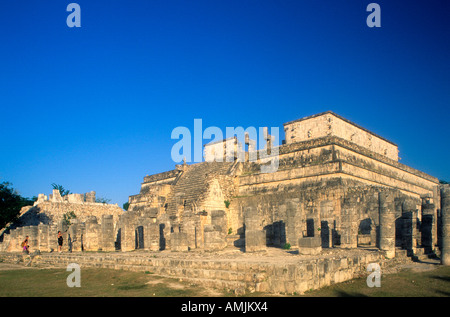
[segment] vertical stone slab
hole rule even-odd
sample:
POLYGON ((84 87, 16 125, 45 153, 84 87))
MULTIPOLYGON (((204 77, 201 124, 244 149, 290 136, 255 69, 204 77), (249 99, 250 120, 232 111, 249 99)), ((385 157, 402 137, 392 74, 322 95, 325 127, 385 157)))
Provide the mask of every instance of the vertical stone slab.
POLYGON ((429 198, 424 198, 422 204, 422 222, 421 226, 422 236, 422 244, 427 252, 433 252, 435 248, 437 241, 437 224, 436 226, 437 218, 435 204, 431 202, 429 198))
POLYGON ((6 233, 4 233, 3 238, 3 240, 1 244, 0 245, 0 251, 2 252, 6 252, 10 243, 11 239, 11 235, 6 233))
POLYGON ((8 252, 13 252, 20 251, 20 247, 21 241, 19 243, 19 241, 21 237, 19 237, 19 230, 17 229, 15 229, 10 231, 10 242, 6 250, 8 252))
POLYGON ((441 242, 442 240, 441 255, 441 265, 450 265, 450 186, 444 186, 441 190, 441 209, 442 237, 441 242))
POLYGON ((252 207, 246 207, 245 210, 244 220, 245 226, 245 252, 253 252, 262 251, 266 250, 266 235, 264 230, 262 229, 261 218, 258 213, 256 208, 252 207))
POLYGON ((26 235, 28 235, 28 231, 27 233, 25 227, 20 227, 16 229, 17 231, 17 240, 15 244, 14 245, 14 251, 22 251, 21 243, 25 240, 26 235))
POLYGON ((218 231, 225 236, 227 233, 227 223, 228 225, 226 212, 223 210, 213 210, 211 213, 211 223, 215 228, 216 231, 218 231))
POLYGON ((146 238, 147 236, 146 245, 148 246, 148 250, 151 251, 159 251, 160 249, 160 233, 159 224, 155 222, 151 222, 147 224, 146 229, 147 233, 146 238))
POLYGON ((286 243, 288 243, 292 246, 298 246, 298 239, 302 236, 300 211, 299 206, 299 199, 292 199, 287 202, 286 213, 286 243))
MULTIPOLYGON (((58 230, 58 226, 55 224, 49 226, 48 237, 48 246, 49 252, 56 251, 58 251, 58 230)), ((65 238, 63 241, 63 246, 62 250, 67 244, 67 240, 65 238)))
POLYGON ((383 250, 388 258, 395 258, 395 208, 394 197, 391 192, 379 192, 380 224, 380 249, 383 250))
POLYGON ((341 238, 340 243, 341 247, 346 248, 357 248, 358 240, 357 238, 358 234, 357 213, 357 198, 352 196, 344 198, 342 206, 341 215, 341 233, 340 231, 341 238))
POLYGON ((402 247, 407 250, 410 255, 415 254, 417 249, 418 245, 416 237, 417 233, 416 234, 417 228, 417 222, 416 205, 414 201, 408 199, 403 203, 402 214, 403 221, 402 236, 403 234, 402 241, 402 247))
POLYGON ((159 217, 158 216, 158 221, 160 233, 160 250, 163 250, 170 249, 171 243, 170 239, 171 233, 171 222, 168 215, 164 214, 159 217))
POLYGON ((180 252, 184 252, 189 250, 188 244, 187 233, 178 231, 179 232, 174 232, 172 233, 170 238, 171 242, 171 251, 180 252))
POLYGON ((91 203, 95 203, 96 197, 96 192, 94 191, 92 191, 85 194, 85 201, 91 203))
POLYGON ((98 251, 99 249, 100 226, 97 221, 97 219, 95 216, 91 216, 86 219, 85 228, 85 233, 83 241, 83 247, 84 251, 98 251))
POLYGON ((196 218, 198 217, 191 212, 184 212, 183 214, 182 225, 184 230, 187 234, 188 244, 189 248, 192 249, 197 248, 197 238, 196 231, 197 227, 196 224, 196 218))
POLYGON ((39 224, 38 227, 39 246, 39 250, 42 252, 48 252, 50 251, 49 242, 49 225, 41 224, 39 224))
POLYGON ((78 252, 82 251, 82 248, 81 225, 78 220, 79 219, 71 219, 71 224, 68 230, 68 238, 67 240, 70 253, 71 252, 78 252))
POLYGON ((103 251, 115 251, 115 241, 114 222, 113 215, 103 215, 102 217, 102 221, 100 229, 99 248, 103 251))
POLYGON ((60 193, 58 189, 53 189, 53 193, 51 197, 51 201, 54 202, 62 202, 63 200, 60 193))
POLYGON ((130 223, 124 222, 121 226, 121 250, 124 252, 135 250, 135 245, 136 244, 135 237, 135 230, 134 225, 130 223))

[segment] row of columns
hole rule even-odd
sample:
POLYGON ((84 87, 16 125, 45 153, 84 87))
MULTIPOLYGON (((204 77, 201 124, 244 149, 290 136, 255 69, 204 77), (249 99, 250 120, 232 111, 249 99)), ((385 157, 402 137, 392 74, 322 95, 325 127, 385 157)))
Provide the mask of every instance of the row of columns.
POLYGON ((115 251, 114 223, 112 215, 103 215, 101 224, 98 223, 96 217, 89 217, 84 223, 80 222, 76 219, 72 219, 69 227, 63 223, 49 225, 45 224, 40 224, 37 226, 29 226, 21 227, 11 230, 9 234, 5 234, 3 241, 0 246, 0 251, 13 252, 23 251, 21 245, 28 235, 28 243, 31 252, 38 250, 42 252, 50 252, 58 250, 58 231, 61 231, 63 238, 63 251, 115 251))

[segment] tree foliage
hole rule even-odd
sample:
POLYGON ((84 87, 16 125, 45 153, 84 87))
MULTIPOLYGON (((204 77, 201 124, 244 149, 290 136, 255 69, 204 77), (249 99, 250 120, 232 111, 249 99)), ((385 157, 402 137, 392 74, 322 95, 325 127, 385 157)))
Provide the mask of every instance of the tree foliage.
POLYGON ((62 185, 54 183, 52 184, 50 185, 52 186, 54 190, 55 189, 59 190, 61 197, 66 196, 66 195, 70 194, 70 190, 65 189, 62 185))
POLYGON ((21 208, 25 206, 32 205, 35 197, 33 199, 25 198, 19 195, 16 190, 15 191, 10 182, 4 182, 0 184, 0 229, 5 227, 9 223, 17 220, 20 213, 21 208))
POLYGON ((95 200, 96 203, 101 203, 108 204, 111 200, 112 199, 108 199, 103 197, 97 197, 95 200))

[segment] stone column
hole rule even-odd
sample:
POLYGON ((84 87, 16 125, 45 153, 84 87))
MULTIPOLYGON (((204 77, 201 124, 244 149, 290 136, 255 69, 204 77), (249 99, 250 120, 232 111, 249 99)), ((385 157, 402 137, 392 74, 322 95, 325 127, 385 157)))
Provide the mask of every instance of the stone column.
POLYGON ((101 244, 100 243, 99 248, 100 250, 109 252, 110 251, 115 251, 115 241, 114 222, 113 215, 103 215, 102 217, 102 221, 100 229, 100 238, 99 240, 101 244))
POLYGON ((39 246, 39 250, 42 252, 46 252, 50 251, 49 242, 49 225, 41 224, 39 224, 38 227, 39 246))
POLYGON ((256 208, 252 207, 247 207, 245 210, 244 220, 245 224, 245 252, 249 252, 262 251, 266 250, 266 236, 265 232, 262 228, 261 220, 256 208))
POLYGON ((100 232, 99 227, 100 227, 95 216, 91 216, 86 219, 85 228, 85 232, 84 239, 83 243, 84 251, 98 251, 99 249, 99 235, 100 237, 99 230, 100 232))
POLYGON ((301 219, 299 209, 299 200, 297 197, 296 199, 292 199, 287 202, 286 215, 286 242, 290 244, 293 248, 294 247, 298 246, 298 240, 302 235, 301 224, 302 226, 301 219))
MULTIPOLYGON (((50 252, 54 251, 58 251, 58 226, 55 224, 53 224, 49 226, 48 233, 48 248, 50 252)), ((63 248, 66 244, 67 246, 67 240, 64 240, 63 243, 63 248)))
POLYGON ((345 197, 342 205, 341 216, 341 221, 340 246, 343 248, 357 248, 357 242, 358 228, 356 218, 357 205, 357 201, 356 197, 349 196, 351 197, 345 197))
POLYGON ((6 233, 4 233, 3 236, 3 240, 1 244, 0 245, 0 251, 4 252, 8 250, 7 249, 10 243, 11 239, 11 235, 6 233))
POLYGON ((149 251, 159 251, 160 249, 160 231, 159 224, 155 222, 151 222, 149 223, 148 223, 146 228, 147 230, 146 239, 146 247, 147 245, 149 251))
POLYGON ((78 220, 79 219, 71 219, 71 224, 68 231, 68 237, 67 241, 68 243, 69 251, 73 252, 77 252, 82 251, 82 244, 81 229, 81 225, 78 220))
POLYGON ((30 226, 29 228, 29 232, 30 240, 29 238, 30 251, 33 252, 39 250, 39 233, 38 226, 30 226))
POLYGON ((395 206, 393 193, 380 192, 379 195, 380 233, 380 249, 383 250, 388 258, 395 258, 395 206))
POLYGON ((211 213, 211 224, 216 228, 214 229, 218 231, 225 236, 227 233, 227 216, 225 211, 221 210, 213 210, 211 213))
POLYGON ((442 265, 450 265, 450 186, 446 185, 448 186, 443 187, 441 191, 441 203, 442 209, 441 207, 442 238, 441 261, 442 265))
POLYGON ((135 250, 136 243, 135 236, 135 228, 131 217, 126 214, 122 215, 120 220, 121 226, 120 224, 121 236, 121 250, 124 252, 135 250))
POLYGON ((213 250, 219 250, 224 249, 227 245, 226 239, 227 231, 227 220, 225 211, 221 210, 215 210, 211 212, 211 225, 204 225, 204 249, 212 251, 213 250))
POLYGON ((431 198, 424 198, 422 204, 422 227, 421 225, 422 233, 422 244, 426 251, 427 252, 433 252, 437 242, 437 238, 436 231, 437 227, 436 223, 437 221, 435 204, 431 202, 431 198))
POLYGON ((198 237, 197 232, 197 220, 198 216, 197 216, 192 212, 184 212, 183 215, 182 224, 184 229, 187 234, 188 238, 188 245, 190 249, 193 249, 198 247, 197 242, 198 237))
POLYGON ((20 231, 19 233, 18 227, 17 229, 11 230, 10 233, 10 241, 9 245, 6 250, 8 252, 13 252, 20 251, 21 247, 20 249, 21 242, 24 240, 21 240, 20 231))

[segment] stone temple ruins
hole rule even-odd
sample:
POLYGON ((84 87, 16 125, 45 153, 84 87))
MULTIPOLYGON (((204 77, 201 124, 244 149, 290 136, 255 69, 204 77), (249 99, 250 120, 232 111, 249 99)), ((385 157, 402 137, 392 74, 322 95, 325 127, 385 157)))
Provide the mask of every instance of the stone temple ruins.
MULTIPOLYGON (((252 140, 246 135, 245 144, 249 148, 242 160, 236 154, 232 160, 211 161, 207 155, 217 155, 217 149, 244 148, 236 137, 205 145, 205 162, 175 165, 175 169, 144 177, 139 193, 129 197, 129 211, 124 211, 116 205, 95 203, 95 193, 75 194, 61 198, 56 190, 49 198, 41 194, 35 205, 22 211, 22 223, 3 235, 0 251, 12 253, 20 251, 20 243, 27 234, 31 240, 31 247, 40 250, 42 256, 56 248, 56 234, 59 229, 72 244, 64 244, 65 251, 81 251, 110 251, 107 255, 118 254, 109 267, 116 267, 121 260, 131 264, 149 265, 153 271, 167 275, 180 276, 181 272, 173 268, 175 254, 181 254, 175 266, 184 266, 190 258, 209 259, 213 264, 201 266, 200 261, 189 263, 189 269, 196 265, 197 273, 190 273, 192 278, 201 277, 199 271, 213 271, 212 267, 237 271, 240 265, 253 274, 248 278, 256 290, 275 292, 301 291, 350 279, 370 262, 403 257, 413 259, 428 257, 440 258, 442 264, 450 265, 450 187, 439 183, 438 179, 399 162, 398 145, 332 112, 328 111, 284 124, 285 140, 276 148, 277 170, 271 173, 261 173, 261 166, 267 163, 267 158, 252 146, 252 140), (289 258, 281 258, 257 272, 255 261, 250 268, 247 263, 255 260, 250 255, 258 255, 261 261, 270 249, 288 252, 289 258), (225 263, 213 258, 228 250, 235 250, 242 257, 225 263), (73 210, 77 217, 64 223, 63 214, 73 210), (143 258, 144 254, 153 254, 157 257, 145 264, 143 258), (131 252, 137 256, 124 260, 124 253, 131 252), (163 253, 173 262, 164 261, 163 253), (351 252, 363 249, 363 254, 351 252), (338 255, 345 250, 346 256, 338 255)), ((216 281, 234 279, 229 277, 215 277, 216 281)))

